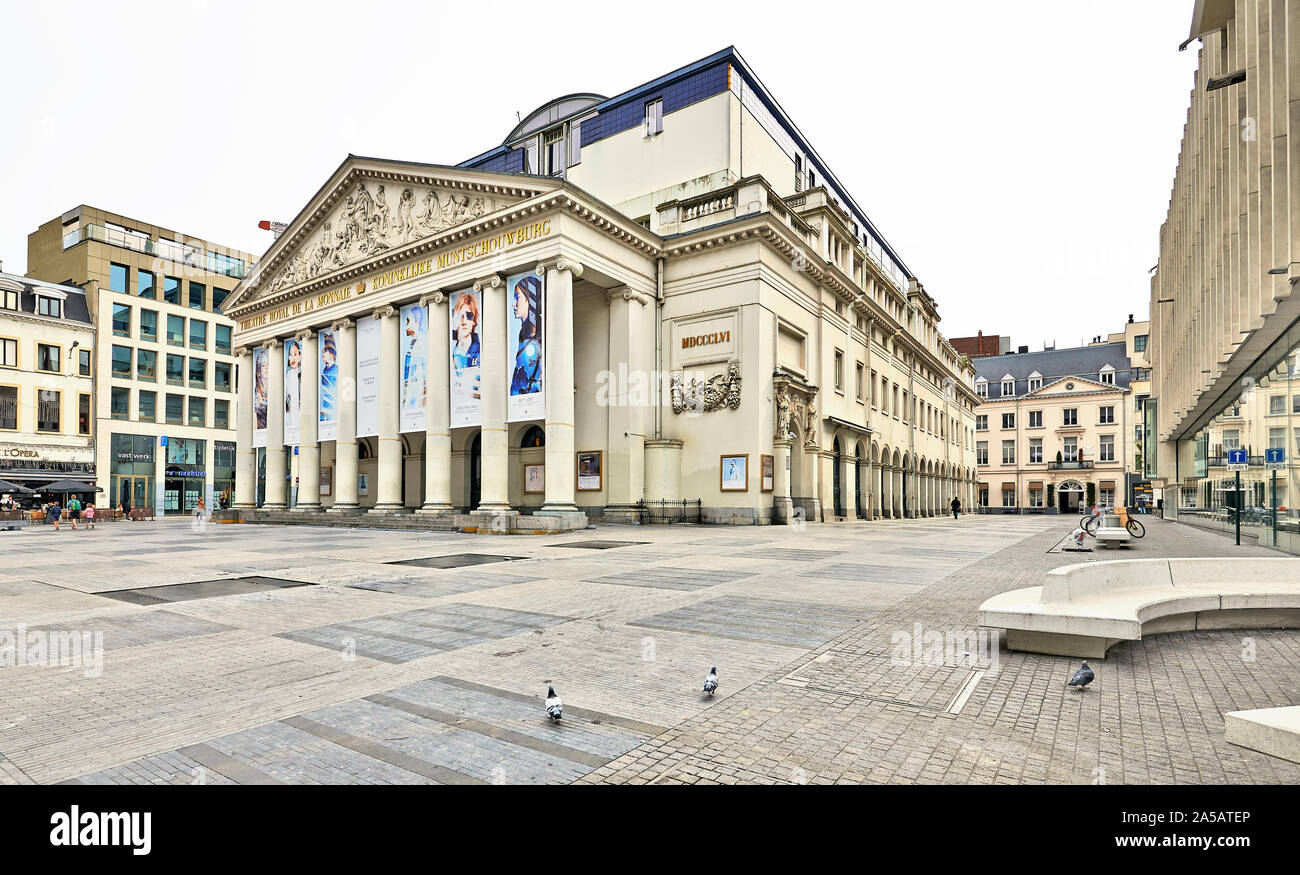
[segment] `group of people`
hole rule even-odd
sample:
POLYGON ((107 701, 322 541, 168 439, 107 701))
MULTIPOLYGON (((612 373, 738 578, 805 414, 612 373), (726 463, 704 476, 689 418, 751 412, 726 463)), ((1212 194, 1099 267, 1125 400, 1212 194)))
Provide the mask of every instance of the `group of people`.
POLYGON ((53 524, 56 531, 60 530, 61 519, 66 516, 73 530, 77 530, 77 524, 79 520, 85 522, 86 529, 93 529, 95 524, 96 508, 92 501, 84 504, 74 495, 68 501, 66 506, 61 505, 56 498, 43 506, 47 521, 53 524))

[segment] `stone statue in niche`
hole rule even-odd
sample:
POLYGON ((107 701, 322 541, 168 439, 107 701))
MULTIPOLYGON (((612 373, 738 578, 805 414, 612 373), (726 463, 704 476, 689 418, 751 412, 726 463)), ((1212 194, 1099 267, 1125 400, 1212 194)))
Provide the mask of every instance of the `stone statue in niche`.
POLYGON ((707 412, 724 408, 738 409, 741 401, 741 372, 739 362, 730 362, 725 373, 715 375, 704 380, 691 379, 686 385, 682 371, 671 374, 670 393, 673 411, 678 414, 688 410, 707 412))
POLYGON ((775 437, 779 440, 787 440, 793 436, 790 428, 791 424, 791 405, 789 397, 784 390, 778 390, 775 397, 777 422, 775 437))

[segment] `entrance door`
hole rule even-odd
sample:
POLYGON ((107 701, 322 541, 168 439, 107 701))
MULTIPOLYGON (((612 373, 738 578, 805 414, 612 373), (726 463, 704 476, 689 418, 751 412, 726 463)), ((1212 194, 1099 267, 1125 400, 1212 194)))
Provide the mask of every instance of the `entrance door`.
POLYGON ((138 508, 147 508, 152 512, 152 508, 148 494, 148 477, 133 477, 131 506, 138 508))
POLYGON ((479 506, 481 499, 481 447, 480 438, 476 435, 472 440, 470 452, 470 475, 469 480, 470 490, 468 510, 472 511, 479 506))
POLYGON ((844 516, 844 504, 842 500, 841 455, 840 443, 837 439, 834 443, 833 476, 833 500, 834 512, 836 516, 844 516))

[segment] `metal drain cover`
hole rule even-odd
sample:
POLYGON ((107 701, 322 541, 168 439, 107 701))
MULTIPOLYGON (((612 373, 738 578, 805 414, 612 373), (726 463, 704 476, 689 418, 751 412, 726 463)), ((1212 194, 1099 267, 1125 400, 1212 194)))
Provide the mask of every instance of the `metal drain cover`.
POLYGON ((149 605, 217 597, 312 585, 306 582, 255 576, 212 580, 162 586, 95 593, 101 596, 140 605, 149 605))
POLYGON ((461 554, 392 561, 383 564, 390 564, 414 566, 430 568, 458 568, 499 562, 520 560, 528 557, 507 556, 467 553, 461 554))
POLYGON ((555 545, 553 546, 562 547, 588 549, 598 549, 602 550, 620 547, 646 544, 650 542, 607 540, 590 540, 592 541, 574 542, 555 545))

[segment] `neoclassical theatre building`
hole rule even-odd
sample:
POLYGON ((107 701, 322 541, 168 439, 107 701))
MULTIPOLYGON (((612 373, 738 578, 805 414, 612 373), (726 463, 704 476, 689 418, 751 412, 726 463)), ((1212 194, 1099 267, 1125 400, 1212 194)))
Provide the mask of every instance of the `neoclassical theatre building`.
POLYGON ((236 322, 239 386, 237 506, 273 510, 470 515, 521 529, 568 528, 596 519, 632 522, 666 505, 696 507, 705 522, 756 524, 944 515, 953 496, 970 508, 975 503, 974 368, 939 334, 936 303, 732 48, 614 97, 588 94, 562 96, 531 113, 495 148, 455 166, 348 156, 235 291, 225 310, 236 322))

